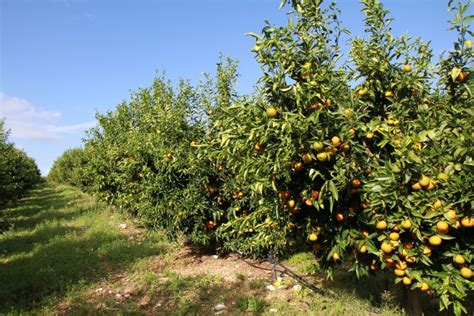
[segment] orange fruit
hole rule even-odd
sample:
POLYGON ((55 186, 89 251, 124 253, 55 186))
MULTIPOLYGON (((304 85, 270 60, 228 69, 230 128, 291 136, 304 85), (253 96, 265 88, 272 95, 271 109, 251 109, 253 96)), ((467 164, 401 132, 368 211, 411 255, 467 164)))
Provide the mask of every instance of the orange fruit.
POLYGON ((405 274, 404 270, 396 269, 395 268, 394 273, 397 277, 401 277, 405 275, 405 274))
POLYGON ((363 231, 362 230, 361 235, 366 238, 369 236, 369 232, 367 231, 363 231))
POLYGON ((457 77, 456 76, 456 81, 460 82, 464 82, 468 76, 469 74, 469 73, 463 70, 461 70, 461 71, 457 77))
POLYGON ((278 112, 276 108, 272 107, 266 109, 266 113, 268 117, 273 118, 277 116, 278 114, 278 112))
POLYGON ((340 255, 339 257, 338 253, 334 252, 332 256, 332 257, 334 261, 338 261, 340 259, 340 255))
POLYGON ((381 250, 386 253, 391 253, 392 251, 392 247, 389 243, 385 242, 381 244, 381 250))
POLYGON ((436 231, 439 233, 447 233, 449 229, 449 226, 447 222, 445 221, 441 221, 436 224, 436 231))
POLYGON ((299 162, 298 162, 294 164, 294 167, 295 171, 301 171, 303 168, 303 163, 299 162))
POLYGON ((318 237, 316 233, 311 233, 309 236, 309 240, 311 241, 315 241, 319 238, 318 237))
POLYGON ((409 263, 414 263, 416 261, 416 257, 406 257, 405 260, 409 263))
POLYGON ((308 153, 307 153, 303 155, 302 158, 302 159, 304 163, 308 163, 312 161, 312 155, 308 153))
POLYGON ((351 187, 355 189, 359 188, 361 185, 361 181, 358 179, 353 179, 351 182, 351 187))
POLYGON ((288 206, 289 208, 293 208, 297 205, 296 204, 295 200, 292 200, 288 201, 288 206))
POLYGON ((394 241, 395 241, 399 240, 400 236, 397 232, 392 232, 391 234, 390 232, 389 238, 394 241))
POLYGON ((308 206, 312 206, 313 204, 311 199, 305 199, 305 204, 308 206))
POLYGON ((393 97, 393 92, 391 91, 386 91, 384 95, 385 95, 386 98, 390 98, 393 97))
POLYGON ((437 176, 438 180, 440 180, 446 182, 449 180, 449 175, 443 172, 441 174, 440 172, 437 176))
POLYGON ((312 146, 314 150, 318 151, 322 151, 324 148, 324 144, 321 142, 314 142, 312 146))
POLYGON ((358 251, 361 253, 365 253, 367 252, 367 248, 366 245, 363 245, 358 247, 358 251))
POLYGON ((425 256, 429 256, 433 253, 432 252, 431 248, 425 246, 423 249, 423 254, 427 255, 425 256))
POLYGON ((412 279, 408 277, 405 276, 402 281, 404 285, 408 285, 407 286, 411 284, 412 283, 412 279))
POLYGON ((410 220, 408 219, 404 220, 403 220, 400 225, 401 225, 402 228, 408 230, 406 229, 410 229, 412 225, 410 220))
POLYGON ((464 267, 462 268, 461 268, 460 272, 462 277, 467 278, 465 279, 470 279, 472 276, 472 270, 470 268, 464 267))
POLYGON ((434 246, 438 246, 442 243, 442 239, 437 235, 436 235, 429 237, 429 243, 434 246))
POLYGON ((429 286, 426 282, 422 282, 420 285, 420 287, 419 287, 421 291, 425 292, 429 290, 430 287, 429 286))
POLYGON ((408 64, 407 64, 403 66, 403 71, 406 73, 408 73, 412 71, 412 66, 408 64))
POLYGON ((432 180, 428 177, 424 175, 422 175, 418 181, 418 183, 419 183, 421 187, 426 188, 428 187, 431 181, 432 180))
POLYGON ((264 149, 264 145, 262 144, 256 143, 258 144, 255 144, 254 148, 256 151, 260 151, 264 149))
POLYGON ((427 188, 425 189, 429 190, 433 190, 436 186, 436 182, 432 180, 431 180, 427 188))
POLYGON ((317 159, 322 162, 328 161, 329 157, 328 153, 324 152, 321 152, 317 154, 317 159))
POLYGON ((358 92, 359 96, 363 96, 367 94, 367 89, 363 88, 359 89, 358 92))
POLYGON ((337 221, 341 222, 342 221, 344 220, 344 215, 341 213, 336 213, 335 217, 337 221))
POLYGON ((454 262, 460 265, 462 265, 466 262, 465 261, 464 257, 458 254, 459 255, 455 255, 453 259, 454 262))
POLYGON ((371 139, 374 137, 374 133, 373 132, 369 132, 366 134, 366 138, 370 140, 371 139))
POLYGON ((443 205, 443 201, 439 199, 437 200, 433 203, 433 209, 436 209, 434 210, 441 208, 443 205))
POLYGON ((338 136, 334 136, 333 138, 332 136, 331 142, 333 145, 333 146, 337 147, 341 144, 341 140, 338 136))
POLYGON ((342 151, 344 152, 348 152, 350 149, 350 145, 348 143, 344 143, 341 147, 342 151))
POLYGON ((415 191, 418 191, 422 189, 421 185, 417 182, 412 185, 412 189, 415 191))
POLYGON ((406 262, 402 261, 397 261, 395 267, 396 265, 396 268, 400 270, 404 270, 407 269, 407 265, 406 262))
POLYGON ((457 215, 455 210, 449 209, 445 214, 445 215, 448 219, 452 220, 456 219, 457 215))
POLYGON ((386 221, 382 220, 380 222, 379 220, 376 224, 376 228, 379 230, 385 230, 387 227, 388 226, 386 221))

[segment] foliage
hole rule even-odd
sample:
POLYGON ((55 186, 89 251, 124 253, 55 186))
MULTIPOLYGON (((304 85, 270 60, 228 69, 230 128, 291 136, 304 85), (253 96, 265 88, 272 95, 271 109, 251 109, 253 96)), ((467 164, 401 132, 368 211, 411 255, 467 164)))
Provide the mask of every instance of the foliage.
POLYGON ((4 128, 4 122, 0 121, 0 197, 0 208, 22 197, 32 188, 41 181, 40 172, 34 160, 26 155, 22 150, 15 148, 14 144, 8 141, 8 133, 4 128))
POLYGON ((88 184, 84 176, 84 169, 88 162, 87 158, 83 149, 79 148, 74 148, 66 151, 54 162, 52 167, 48 174, 48 180, 59 183, 69 184, 77 187, 85 189, 88 184))
POLYGON ((472 17, 465 15, 471 2, 449 1, 449 10, 455 14, 450 25, 460 35, 452 50, 433 65, 433 55, 428 43, 407 36, 393 37, 387 12, 378 0, 362 0, 367 38, 352 38, 349 60, 343 60, 339 42, 345 31, 338 19, 339 11, 335 5, 316 1, 291 0, 288 26, 277 27, 267 23, 260 34, 251 33, 256 42, 253 49, 263 74, 253 97, 239 96, 233 88, 237 78, 236 63, 230 60, 220 60, 215 81, 208 76, 196 88, 182 80, 176 89, 163 78, 157 78, 151 87, 134 93, 130 101, 119 104, 115 111, 97 116, 98 127, 91 131, 83 149, 86 160, 82 176, 88 190, 104 200, 136 215, 150 226, 166 228, 171 237, 183 232, 191 241, 206 244, 217 241, 222 248, 252 256, 265 256, 271 251, 280 257, 302 249, 312 249, 331 276, 332 267, 343 262, 360 277, 382 270, 394 271, 394 282, 440 297, 440 309, 452 308, 457 315, 467 311, 462 302, 474 288, 472 281, 473 243, 473 152, 472 43, 466 38, 473 33, 467 28, 472 17))

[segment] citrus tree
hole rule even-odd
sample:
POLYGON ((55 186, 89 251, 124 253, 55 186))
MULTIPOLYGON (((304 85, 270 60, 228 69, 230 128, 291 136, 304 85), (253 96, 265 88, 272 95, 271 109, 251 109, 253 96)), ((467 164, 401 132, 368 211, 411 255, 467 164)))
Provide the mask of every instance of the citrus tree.
POLYGON ((4 122, 0 121, 0 197, 0 207, 3 207, 9 203, 14 201, 22 197, 32 188, 41 181, 40 172, 34 160, 26 155, 22 150, 15 148, 14 144, 8 141, 8 133, 4 127, 4 122))

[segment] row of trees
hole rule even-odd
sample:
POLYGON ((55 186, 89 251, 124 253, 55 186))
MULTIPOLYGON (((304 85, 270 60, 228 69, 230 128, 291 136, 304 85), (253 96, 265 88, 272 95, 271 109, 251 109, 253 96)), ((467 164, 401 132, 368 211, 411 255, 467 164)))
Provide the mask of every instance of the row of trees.
POLYGON ((0 120, 0 203, 0 208, 4 207, 22 197, 41 180, 40 172, 34 160, 26 155, 22 150, 15 148, 14 144, 8 141, 8 134, 4 127, 4 122, 0 120))
POLYGON ((362 0, 367 37, 351 39, 350 56, 344 58, 339 45, 341 34, 347 33, 338 19, 339 12, 335 4, 323 5, 322 1, 292 0, 289 23, 286 27, 265 26, 260 34, 251 34, 256 40, 254 51, 263 73, 254 96, 241 96, 233 89, 237 76, 235 62, 223 59, 218 65, 216 80, 206 76, 196 88, 182 80, 176 89, 162 77, 156 79, 152 86, 134 93, 130 101, 119 104, 115 110, 97 117, 98 127, 89 132, 84 148, 68 152, 56 162, 50 174, 51 179, 81 186, 98 197, 139 217, 150 227, 165 228, 171 236, 184 232, 193 243, 216 243, 222 248, 255 256, 265 256, 270 250, 279 255, 310 248, 328 270, 344 262, 360 277, 378 270, 392 270, 395 282, 440 297, 440 309, 452 308, 457 315, 467 311, 463 302, 472 289, 473 239, 473 119, 470 72, 473 54, 468 25, 471 18, 465 16, 471 2, 449 1, 449 9, 455 13, 450 25, 459 35, 453 50, 441 57, 435 66, 430 45, 419 39, 392 36, 388 14, 378 0, 362 0))

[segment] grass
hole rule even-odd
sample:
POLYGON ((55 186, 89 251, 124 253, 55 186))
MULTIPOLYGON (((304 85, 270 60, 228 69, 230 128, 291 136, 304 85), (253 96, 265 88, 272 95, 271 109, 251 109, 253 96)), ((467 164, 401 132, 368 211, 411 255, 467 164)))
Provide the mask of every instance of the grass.
POLYGON ((127 219, 74 188, 44 184, 14 207, 1 211, 7 216, 10 227, 0 235, 0 314, 30 314, 117 315, 204 315, 213 314, 216 304, 225 304, 225 314, 237 315, 272 314, 276 311, 278 315, 391 315, 404 314, 398 304, 397 292, 375 277, 358 282, 349 272, 337 271, 333 282, 326 281, 312 255, 307 253, 298 254, 283 262, 319 286, 329 289, 335 296, 322 296, 304 288, 294 289, 296 282, 288 276, 283 276, 282 283, 287 287, 269 292, 266 287, 272 283, 271 278, 265 279, 252 277, 244 273, 237 272, 231 280, 218 273, 183 275, 175 255, 186 246, 181 243, 168 241, 163 232, 146 232, 127 219), (118 226, 123 223, 128 223, 125 230, 118 226))

